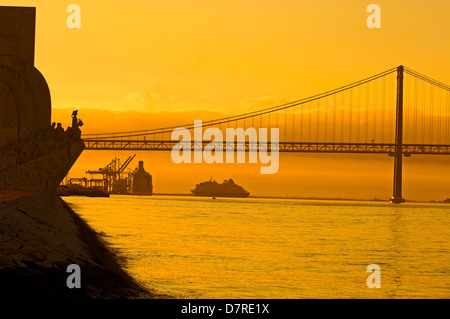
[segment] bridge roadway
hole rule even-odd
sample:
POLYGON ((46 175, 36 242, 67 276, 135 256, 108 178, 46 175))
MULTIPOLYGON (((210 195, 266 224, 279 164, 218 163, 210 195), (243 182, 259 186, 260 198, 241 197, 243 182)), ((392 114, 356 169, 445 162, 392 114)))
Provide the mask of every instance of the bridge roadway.
MULTIPOLYGON (((304 142, 279 142, 278 147, 278 152, 307 153, 354 153, 377 154, 386 154, 394 156, 396 149, 395 143, 336 143, 304 142)), ((119 150, 142 151, 170 151, 180 142, 171 140, 142 140, 108 139, 83 139, 86 147, 85 150, 119 150)), ((424 155, 450 155, 450 145, 442 144, 403 144, 402 149, 405 156, 421 154, 424 155)), ((265 151, 270 150, 270 144, 248 143, 228 143, 224 142, 213 142, 218 151, 222 145, 222 151, 230 150, 233 151, 265 151)), ((191 150, 200 149, 204 150, 212 141, 193 142, 182 142, 186 150, 190 145, 191 150)))

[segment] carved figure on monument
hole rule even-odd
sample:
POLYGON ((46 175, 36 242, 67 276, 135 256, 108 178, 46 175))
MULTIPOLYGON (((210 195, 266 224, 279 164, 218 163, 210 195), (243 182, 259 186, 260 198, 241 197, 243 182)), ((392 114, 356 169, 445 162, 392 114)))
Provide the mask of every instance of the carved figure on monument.
POLYGON ((73 111, 72 116, 72 128, 75 128, 73 129, 77 128, 78 124, 77 116, 78 112, 78 110, 74 110, 76 111, 73 111))
POLYGON ((78 113, 78 110, 74 110, 72 114, 72 127, 69 127, 66 132, 67 132, 68 137, 73 140, 75 140, 80 139, 81 135, 81 130, 78 128, 84 125, 80 118, 79 120, 77 117, 78 113))
POLYGON ((58 135, 59 134, 64 133, 64 128, 63 128, 61 123, 57 123, 56 131, 58 135))

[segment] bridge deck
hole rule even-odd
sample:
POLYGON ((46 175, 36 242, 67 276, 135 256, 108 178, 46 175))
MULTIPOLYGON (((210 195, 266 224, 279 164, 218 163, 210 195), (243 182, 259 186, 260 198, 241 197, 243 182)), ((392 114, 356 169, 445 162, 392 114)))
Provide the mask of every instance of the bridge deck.
MULTIPOLYGON (((370 153, 395 155, 395 144, 383 143, 328 143, 306 142, 279 142, 277 147, 275 144, 272 149, 281 152, 289 152, 334 153, 370 153)), ((86 150, 122 150, 145 151, 170 151, 173 149, 180 149, 180 145, 178 141, 166 140, 118 140, 84 139, 86 150)), ((403 144, 403 155, 421 154, 438 155, 450 155, 450 145, 438 144, 403 144)), ((238 143, 212 142, 217 150, 229 150, 250 152, 255 151, 265 151, 270 150, 271 146, 264 143, 238 143)), ((182 143, 184 149, 200 150, 211 149, 211 141, 205 141, 199 142, 194 141, 182 143)))

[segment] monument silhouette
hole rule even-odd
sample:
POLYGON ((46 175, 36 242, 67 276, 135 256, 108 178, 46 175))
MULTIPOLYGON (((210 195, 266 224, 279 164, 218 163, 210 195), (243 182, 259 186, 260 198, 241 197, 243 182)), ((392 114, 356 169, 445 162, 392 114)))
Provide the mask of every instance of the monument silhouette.
POLYGON ((51 124, 51 98, 49 88, 45 79, 34 65, 36 8, 32 7, 10 7, 0 6, 0 189, 10 189, 36 191, 54 191, 83 150, 84 146, 78 126, 82 126, 82 121, 76 118, 76 110, 74 114, 76 123, 65 132, 59 122, 57 127, 51 124))

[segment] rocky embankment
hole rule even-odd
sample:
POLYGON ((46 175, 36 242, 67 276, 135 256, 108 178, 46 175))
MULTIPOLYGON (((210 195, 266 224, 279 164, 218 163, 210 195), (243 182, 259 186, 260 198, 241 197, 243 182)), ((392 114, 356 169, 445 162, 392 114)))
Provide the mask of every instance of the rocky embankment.
POLYGON ((118 256, 108 246, 106 242, 56 195, 48 193, 35 193, 16 191, 0 191, 0 298, 150 298, 161 297, 145 289, 125 272, 122 267, 123 263, 118 256), (67 267, 71 264, 77 264, 81 271, 81 288, 68 288, 66 282, 71 273, 67 273, 67 267))

